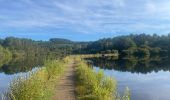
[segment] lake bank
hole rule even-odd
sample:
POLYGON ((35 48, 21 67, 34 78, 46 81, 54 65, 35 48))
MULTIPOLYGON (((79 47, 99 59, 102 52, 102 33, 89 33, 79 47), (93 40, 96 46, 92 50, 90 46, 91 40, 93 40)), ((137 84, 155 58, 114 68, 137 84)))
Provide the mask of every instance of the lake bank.
POLYGON ((116 98, 130 98, 127 94, 127 96, 120 97, 117 93, 116 87, 116 83, 112 78, 105 76, 100 71, 99 73, 94 71, 86 62, 80 58, 76 56, 77 57, 73 56, 71 57, 67 57, 61 60, 54 60, 45 62, 44 67, 38 69, 37 71, 29 73, 29 75, 24 76, 15 78, 12 82, 10 86, 9 90, 6 95, 7 100, 8 99, 27 100, 33 99, 34 100, 36 97, 36 100, 53 99, 55 100, 59 95, 61 98, 62 94, 64 99, 65 94, 66 95, 75 97, 73 92, 69 95, 70 91, 71 90, 76 92, 75 96, 77 96, 75 98, 81 100, 84 98, 96 98, 100 99, 105 98, 109 98, 106 100, 112 100, 111 98, 116 96, 116 98), (69 70, 71 67, 71 69, 75 68, 75 72, 73 70, 69 70), (76 77, 77 78, 72 77, 75 73, 76 77), (61 87, 64 87, 63 90, 60 91, 61 87), (74 61, 75 61, 75 63, 73 67, 72 64, 74 61), (62 77, 65 77, 63 81, 62 81, 62 77), (61 83, 64 82, 63 84, 59 84, 61 80, 61 83), (65 86, 69 84, 71 84, 69 86, 65 86), (87 88, 87 90, 83 89, 87 88))
POLYGON ((6 95, 6 98, 9 99, 26 100, 34 99, 39 100, 52 98, 53 94, 54 94, 54 90, 57 83, 56 82, 63 73, 66 66, 70 60, 67 58, 64 59, 59 61, 58 60, 46 61, 43 67, 39 69, 35 72, 33 72, 29 73, 29 75, 21 77, 18 77, 14 79, 11 83, 9 90, 6 95))
POLYGON ((93 69, 97 72, 101 70, 103 70, 103 71, 106 76, 113 77, 117 80, 118 84, 118 90, 120 94, 123 94, 124 93, 124 89, 128 86, 130 88, 131 94, 131 99, 134 100, 169 100, 170 96, 169 97, 170 83, 170 77, 169 79, 170 71, 170 59, 168 58, 164 58, 156 57, 156 58, 149 59, 151 58, 145 60, 135 59, 121 59, 101 58, 91 58, 87 60, 90 60, 92 63, 93 69))

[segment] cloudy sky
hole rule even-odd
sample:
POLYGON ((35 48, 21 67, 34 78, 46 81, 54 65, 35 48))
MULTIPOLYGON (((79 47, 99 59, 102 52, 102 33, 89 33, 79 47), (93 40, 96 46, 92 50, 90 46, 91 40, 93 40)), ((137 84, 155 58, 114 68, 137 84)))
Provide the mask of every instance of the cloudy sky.
POLYGON ((153 34, 151 33, 165 34, 170 33, 170 0, 0 0, 0 37, 3 38, 8 36, 25 37, 34 39, 39 40, 46 40, 52 37, 57 37, 70 39, 75 40, 96 40, 100 38, 107 37, 111 37, 119 35, 124 35, 132 33, 144 33, 153 34))

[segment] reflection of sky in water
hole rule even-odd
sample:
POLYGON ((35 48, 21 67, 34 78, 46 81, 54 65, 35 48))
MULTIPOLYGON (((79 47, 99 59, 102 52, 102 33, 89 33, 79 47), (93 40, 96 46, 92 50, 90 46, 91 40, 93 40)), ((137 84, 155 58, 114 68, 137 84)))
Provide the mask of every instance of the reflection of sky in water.
MULTIPOLYGON (((130 88, 132 97, 132 100, 170 100, 170 72, 168 71, 160 71, 156 73, 154 72, 146 74, 139 74, 127 72, 121 72, 113 70, 104 70, 105 74, 108 76, 114 77, 118 82, 118 84, 119 92, 122 93, 126 87, 127 85, 130 88)), ((99 70, 99 68, 95 67, 95 70, 99 70)))
MULTIPOLYGON (((0 100, 1 100, 2 93, 6 92, 10 84, 10 83, 15 77, 20 76, 24 76, 28 74, 30 72, 25 72, 27 73, 19 73, 11 75, 8 75, 4 73, 0 73, 0 100)), ((37 70, 39 68, 35 68, 32 70, 33 72, 37 70)))
POLYGON ((0 73, 0 95, 3 91, 7 90, 6 89, 9 85, 10 79, 11 81, 14 76, 12 75, 5 75, 4 73, 0 73))

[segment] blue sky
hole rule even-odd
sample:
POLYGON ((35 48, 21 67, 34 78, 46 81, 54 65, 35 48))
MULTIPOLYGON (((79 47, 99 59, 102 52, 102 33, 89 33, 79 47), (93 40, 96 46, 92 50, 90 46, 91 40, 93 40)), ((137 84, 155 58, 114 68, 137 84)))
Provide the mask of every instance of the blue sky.
POLYGON ((146 33, 150 34, 157 33, 161 35, 165 35, 170 32, 170 0, 0 0, 0 37, 3 38, 9 36, 21 37, 30 38, 37 40, 47 40, 50 38, 65 38, 78 41, 82 41, 95 40, 106 37, 112 37, 120 35, 125 35, 133 33, 146 33))

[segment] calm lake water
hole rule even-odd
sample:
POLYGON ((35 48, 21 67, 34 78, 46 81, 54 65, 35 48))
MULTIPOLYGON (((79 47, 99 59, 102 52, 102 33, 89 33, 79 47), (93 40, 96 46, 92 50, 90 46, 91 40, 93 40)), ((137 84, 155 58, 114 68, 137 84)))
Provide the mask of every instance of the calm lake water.
MULTIPOLYGON (((125 59, 119 59, 112 57, 109 57, 105 58, 93 58, 87 59, 92 61, 93 66, 96 71, 103 69, 105 74, 105 75, 113 77, 117 80, 118 84, 118 90, 122 95, 126 87, 128 87, 131 91, 131 96, 132 100, 170 100, 170 94, 169 96, 170 90, 170 58, 166 57, 159 57, 136 59, 137 58, 125 59)), ((29 71, 36 70, 37 67, 42 65, 44 61, 38 58, 25 58, 23 59, 14 59, 8 62, 0 64, 0 94, 4 92, 8 89, 10 81, 14 79, 14 77, 15 77, 19 75, 24 75, 28 73, 29 71)), ((0 95, 0 99, 1 99, 1 95, 0 95)))
POLYGON ((5 61, 4 63, 0 61, 1 62, 0 64, 0 100, 1 100, 1 95, 2 97, 1 93, 2 94, 7 91, 11 81, 16 77, 19 76, 24 76, 30 72, 35 70, 39 68, 38 67, 42 65, 43 64, 43 60, 42 60, 38 58, 23 58, 19 59, 13 59, 7 62, 5 61))
POLYGON ((91 58, 87 60, 91 60, 94 68, 97 71, 103 68, 105 75, 113 77, 117 80, 118 84, 118 90, 120 94, 124 94, 123 93, 126 87, 130 87, 129 88, 131 92, 131 99, 134 100, 170 100, 170 59, 167 57, 159 57, 147 58, 137 59, 139 60, 131 59, 117 59, 113 58, 109 57, 111 58, 91 58))

